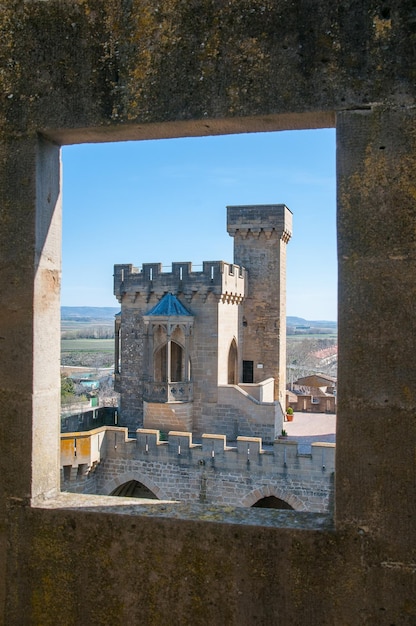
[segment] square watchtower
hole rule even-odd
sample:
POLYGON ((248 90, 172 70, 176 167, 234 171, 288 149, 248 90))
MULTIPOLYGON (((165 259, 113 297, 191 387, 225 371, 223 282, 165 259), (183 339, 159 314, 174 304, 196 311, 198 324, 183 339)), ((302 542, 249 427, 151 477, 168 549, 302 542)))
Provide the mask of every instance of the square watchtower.
POLYGON ((243 382, 257 383, 266 378, 273 377, 275 381, 274 399, 280 402, 283 408, 285 403, 286 371, 286 246, 292 235, 292 213, 285 204, 227 206, 227 231, 234 239, 234 263, 246 268, 248 276, 248 286, 246 294, 242 324, 243 340, 243 382))

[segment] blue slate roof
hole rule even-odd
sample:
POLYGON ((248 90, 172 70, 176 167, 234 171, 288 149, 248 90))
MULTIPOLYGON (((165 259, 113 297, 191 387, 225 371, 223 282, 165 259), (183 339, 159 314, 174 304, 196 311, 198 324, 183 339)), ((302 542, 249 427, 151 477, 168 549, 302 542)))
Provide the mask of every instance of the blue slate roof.
POLYGON ((193 316, 173 294, 169 293, 164 295, 162 299, 145 315, 152 316, 193 316))

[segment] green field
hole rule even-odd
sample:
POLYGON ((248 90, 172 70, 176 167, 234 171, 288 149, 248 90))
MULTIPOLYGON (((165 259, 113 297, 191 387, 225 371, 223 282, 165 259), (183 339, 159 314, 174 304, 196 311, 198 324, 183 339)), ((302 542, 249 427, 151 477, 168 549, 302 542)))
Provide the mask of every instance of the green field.
POLYGON ((61 353, 70 352, 99 352, 114 353, 114 339, 81 339, 67 340, 63 339, 61 342, 61 353))
POLYGON ((61 365, 66 366, 80 366, 96 368, 105 367, 114 367, 114 339, 77 339, 69 340, 61 339, 61 365))

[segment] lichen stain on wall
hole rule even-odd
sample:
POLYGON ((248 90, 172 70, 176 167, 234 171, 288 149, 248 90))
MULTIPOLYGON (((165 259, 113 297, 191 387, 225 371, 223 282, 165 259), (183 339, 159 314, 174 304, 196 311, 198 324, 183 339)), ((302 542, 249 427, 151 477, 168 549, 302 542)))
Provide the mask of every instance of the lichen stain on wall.
POLYGON ((76 623, 76 616, 73 609, 76 604, 76 550, 69 550, 66 541, 72 538, 71 544, 75 545, 74 528, 74 522, 68 519, 63 522, 57 523, 52 532, 48 525, 42 526, 31 546, 31 550, 28 562, 29 576, 33 583, 31 591, 31 607, 33 623, 45 623, 45 616, 56 611, 57 597, 59 600, 61 621, 69 626, 76 623), (37 572, 37 564, 43 561, 48 565, 41 572, 37 572), (67 567, 57 568, 56 563, 66 563, 67 567))
POLYGON ((373 24, 375 36, 376 39, 385 39, 389 36, 391 31, 392 25, 391 19, 380 18, 379 16, 374 16, 373 20, 373 24))

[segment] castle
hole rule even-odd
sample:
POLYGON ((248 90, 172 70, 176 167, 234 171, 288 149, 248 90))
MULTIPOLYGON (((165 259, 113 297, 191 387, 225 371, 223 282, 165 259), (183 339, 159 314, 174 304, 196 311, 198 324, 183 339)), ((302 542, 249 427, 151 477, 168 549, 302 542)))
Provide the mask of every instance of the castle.
POLYGON ((152 263, 143 264, 141 271, 131 265, 114 265, 114 292, 121 305, 121 314, 115 318, 116 356, 115 388, 120 394, 120 424, 132 430, 143 428, 192 432, 196 437, 206 433, 221 433, 233 441, 240 435, 262 437, 264 442, 272 442, 282 429, 285 398, 286 322, 286 247, 292 233, 292 214, 284 204, 227 207, 227 231, 234 239, 234 264, 218 261, 204 261, 202 271, 193 271, 190 262, 174 262, 171 272, 162 272, 162 264, 152 263))
MULTIPOLYGON (((414 625, 416 616, 415 382, 416 354, 413 344, 416 258, 414 237, 416 146, 415 15, 412 1, 343 3, 321 0, 312 3, 235 1, 225 3, 74 1, 15 2, 2 2, 0 49, 4 97, 0 101, 1 148, 0 275, 1 410, 0 435, 0 622, 11 626, 29 624, 229 624, 414 625), (337 135, 337 207, 339 330, 336 472, 333 514, 164 503, 59 492, 59 391, 62 168, 59 147, 64 144, 303 129, 333 127, 337 135)), ((129 223, 120 219, 118 236, 129 223)))

